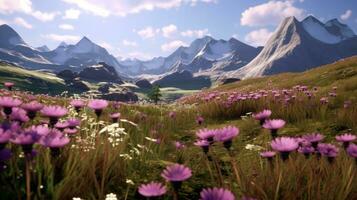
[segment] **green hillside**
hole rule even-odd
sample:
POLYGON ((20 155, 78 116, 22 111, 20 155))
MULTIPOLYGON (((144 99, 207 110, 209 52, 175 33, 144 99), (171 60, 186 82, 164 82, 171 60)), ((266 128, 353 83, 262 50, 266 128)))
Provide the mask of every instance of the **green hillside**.
POLYGON ((291 87, 295 85, 299 85, 314 86, 322 88, 330 87, 331 85, 343 88, 352 92, 356 92, 357 88, 357 56, 356 56, 338 61, 334 63, 323 66, 316 68, 300 73, 284 73, 276 75, 258 78, 255 78, 216 87, 214 90, 223 90, 227 91, 237 89, 244 91, 261 89, 274 88, 287 88, 291 87))
POLYGON ((0 63, 0 82, 3 83, 8 81, 16 83, 16 88, 25 91, 31 91, 35 93, 42 93, 54 95, 62 93, 68 89, 65 85, 64 81, 53 74, 44 72, 32 71, 21 68, 4 63, 0 63))

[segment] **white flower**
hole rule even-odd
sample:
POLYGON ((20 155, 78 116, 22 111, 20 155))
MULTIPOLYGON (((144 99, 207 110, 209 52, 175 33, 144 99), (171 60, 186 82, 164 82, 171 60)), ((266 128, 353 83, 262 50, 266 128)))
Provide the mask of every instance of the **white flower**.
POLYGON ((117 200, 117 198, 116 194, 110 193, 111 194, 107 194, 105 200, 117 200))
POLYGON ((260 151, 264 148, 258 145, 251 144, 247 144, 245 147, 245 149, 255 151, 260 151))

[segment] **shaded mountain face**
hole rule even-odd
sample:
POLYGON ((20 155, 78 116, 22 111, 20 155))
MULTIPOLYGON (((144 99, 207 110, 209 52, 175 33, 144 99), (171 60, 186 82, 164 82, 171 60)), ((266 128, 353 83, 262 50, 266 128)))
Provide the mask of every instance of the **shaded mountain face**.
POLYGON ((230 77, 245 78, 279 73, 284 72, 299 72, 318 66, 330 63, 343 58, 357 54, 357 38, 352 31, 352 34, 348 27, 337 25, 339 28, 338 32, 336 27, 333 32, 326 27, 332 27, 325 24, 331 24, 331 21, 324 24, 315 18, 311 16, 300 22, 293 17, 286 18, 267 42, 260 54, 244 67, 229 73, 226 76, 230 77))
POLYGON ((101 62, 96 65, 84 68, 78 75, 81 79, 99 82, 112 82, 121 84, 123 83, 120 78, 115 69, 115 68, 105 63, 101 62))
POLYGON ((209 77, 203 76, 196 76, 195 78, 191 72, 184 70, 185 71, 175 72, 169 74, 154 82, 153 85, 160 85, 160 87, 175 87, 177 88, 190 90, 201 89, 205 87, 209 87, 211 86, 211 82, 209 77))
POLYGON ((0 47, 2 48, 9 49, 17 45, 27 45, 16 31, 15 31, 9 26, 5 24, 0 26, 0 47))

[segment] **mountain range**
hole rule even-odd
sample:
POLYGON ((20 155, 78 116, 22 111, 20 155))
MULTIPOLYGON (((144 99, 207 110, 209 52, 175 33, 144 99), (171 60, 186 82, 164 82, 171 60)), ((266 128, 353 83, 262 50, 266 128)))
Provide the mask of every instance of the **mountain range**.
POLYGON ((134 59, 117 59, 104 48, 96 44, 86 37, 82 38, 78 43, 69 45, 63 42, 57 48, 50 50, 46 45, 35 48, 27 44, 16 31, 7 25, 0 25, 0 59, 5 61, 14 63, 29 69, 58 72, 67 69, 78 72, 97 63, 102 62, 114 67, 120 76, 135 78, 143 77, 153 81, 162 83, 161 79, 165 80, 172 79, 180 81, 178 77, 192 78, 199 77, 208 77, 213 80, 228 78, 245 78, 287 72, 299 72, 357 54, 357 36, 348 26, 335 19, 323 23, 314 17, 310 16, 301 21, 291 17, 284 19, 263 47, 254 47, 241 42, 234 38, 227 40, 217 40, 212 37, 208 36, 194 40, 189 46, 182 46, 167 57, 158 57, 145 61, 134 59))

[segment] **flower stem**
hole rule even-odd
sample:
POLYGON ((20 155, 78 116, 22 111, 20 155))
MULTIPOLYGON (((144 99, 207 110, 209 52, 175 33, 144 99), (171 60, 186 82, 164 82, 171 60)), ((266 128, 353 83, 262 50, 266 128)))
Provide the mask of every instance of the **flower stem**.
POLYGON ((236 160, 235 159, 232 151, 231 150, 227 151, 229 152, 232 168, 238 184, 241 188, 243 191, 243 186, 240 175, 239 174, 238 168, 236 164, 236 160))
POLYGON ((26 200, 31 200, 31 173, 30 169, 31 165, 31 158, 30 158, 26 156, 26 183, 26 200))

